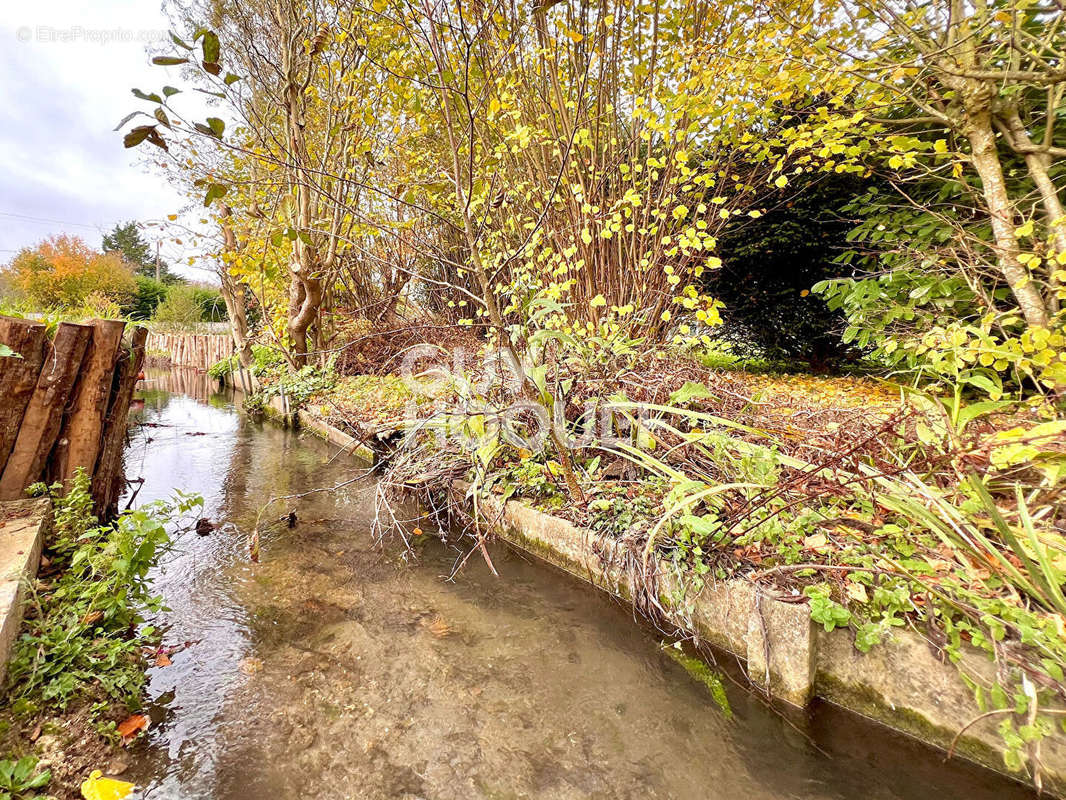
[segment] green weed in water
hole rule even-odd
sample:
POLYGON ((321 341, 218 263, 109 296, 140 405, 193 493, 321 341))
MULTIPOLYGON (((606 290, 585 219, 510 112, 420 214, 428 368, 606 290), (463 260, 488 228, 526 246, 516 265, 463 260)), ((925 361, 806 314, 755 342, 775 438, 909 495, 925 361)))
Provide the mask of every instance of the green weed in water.
POLYGON ((715 703, 727 719, 732 719, 733 715, 724 684, 720 676, 699 659, 689 656, 683 651, 674 646, 663 645, 663 650, 692 676, 706 687, 715 703))

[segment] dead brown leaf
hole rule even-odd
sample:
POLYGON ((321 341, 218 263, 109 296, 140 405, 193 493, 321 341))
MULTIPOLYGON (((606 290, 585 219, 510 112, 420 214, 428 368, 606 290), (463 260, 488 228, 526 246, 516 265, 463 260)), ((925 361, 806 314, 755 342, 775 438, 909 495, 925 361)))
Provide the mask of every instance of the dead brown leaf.
POLYGON ((250 676, 262 670, 263 665, 261 659, 249 657, 242 660, 239 665, 239 670, 244 674, 250 676))
POLYGON ((150 723, 149 718, 143 714, 133 714, 117 726, 117 731, 123 739, 123 744, 127 743, 131 740, 141 731, 147 729, 150 723))
POLYGON ((103 618, 103 611, 95 610, 85 614, 81 619, 81 623, 87 625, 92 625, 99 621, 103 618))
POLYGON ((453 632, 452 629, 444 619, 438 615, 429 623, 428 628, 432 635, 438 638, 442 638, 448 636, 453 632))

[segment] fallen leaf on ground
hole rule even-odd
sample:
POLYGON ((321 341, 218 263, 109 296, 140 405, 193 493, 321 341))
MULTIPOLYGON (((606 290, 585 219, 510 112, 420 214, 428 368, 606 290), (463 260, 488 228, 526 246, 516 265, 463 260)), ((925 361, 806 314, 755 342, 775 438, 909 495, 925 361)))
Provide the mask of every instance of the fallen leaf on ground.
POLYGON ((847 582, 846 591, 849 598, 860 603, 867 603, 869 598, 864 585, 859 583, 847 582))
POLYGON ((164 653, 160 653, 156 655, 154 662, 156 667, 163 667, 170 666, 172 662, 168 655, 164 653))
POLYGON ((142 714, 133 714, 117 726, 117 731, 125 742, 133 738, 139 732, 146 729, 149 725, 149 720, 147 716, 142 714))
POLYGON ((823 534, 815 534, 804 538, 804 548, 814 550, 825 547, 827 544, 827 537, 823 534))
POLYGON ((129 769, 129 762, 127 759, 127 755, 123 753, 119 753, 112 758, 107 767, 107 771, 109 775, 119 775, 125 772, 129 769))
POLYGON ((129 795, 135 789, 135 784, 110 778, 103 777, 100 770, 93 770, 88 779, 81 784, 81 795, 86 800, 121 800, 129 795))
POLYGON ((242 660, 239 665, 239 671, 246 675, 253 675, 262 670, 262 663, 261 659, 249 657, 242 660))

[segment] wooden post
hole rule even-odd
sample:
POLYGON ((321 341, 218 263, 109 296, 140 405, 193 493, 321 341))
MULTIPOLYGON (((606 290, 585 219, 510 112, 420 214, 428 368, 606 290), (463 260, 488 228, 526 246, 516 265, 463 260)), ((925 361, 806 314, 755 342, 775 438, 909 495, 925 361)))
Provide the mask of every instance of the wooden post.
POLYGON ((138 374, 144 362, 147 328, 138 326, 133 329, 128 357, 122 358, 117 366, 114 383, 115 388, 104 426, 102 447, 92 480, 92 493, 98 515, 102 518, 112 518, 117 510, 117 502, 122 491, 123 475, 122 459, 128 424, 128 414, 138 374))
POLYGON ((96 319, 91 322, 92 335, 84 360, 84 365, 75 388, 69 412, 65 417, 50 469, 51 477, 64 483, 67 490, 79 466, 91 477, 100 451, 104 418, 107 410, 117 358, 125 325, 124 321, 96 319))
POLYGON ((0 343, 8 346, 21 357, 0 357, 0 473, 2 473, 19 433, 26 408, 34 391, 43 362, 47 338, 45 325, 30 320, 0 316, 0 343))
POLYGON ((40 479, 59 432, 68 398, 75 384, 92 331, 88 326, 64 322, 59 324, 22 420, 22 424, 6 465, 0 477, 0 500, 20 499, 26 487, 40 479))

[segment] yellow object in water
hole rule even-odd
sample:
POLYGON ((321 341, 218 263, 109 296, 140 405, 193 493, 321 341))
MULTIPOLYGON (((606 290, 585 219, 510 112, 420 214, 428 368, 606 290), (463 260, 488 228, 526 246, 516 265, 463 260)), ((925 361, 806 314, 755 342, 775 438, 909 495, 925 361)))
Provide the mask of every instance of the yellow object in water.
POLYGON ((103 777, 101 770, 93 770, 87 780, 81 784, 81 792, 85 800, 121 800, 129 795, 136 788, 134 784, 110 778, 103 777))

